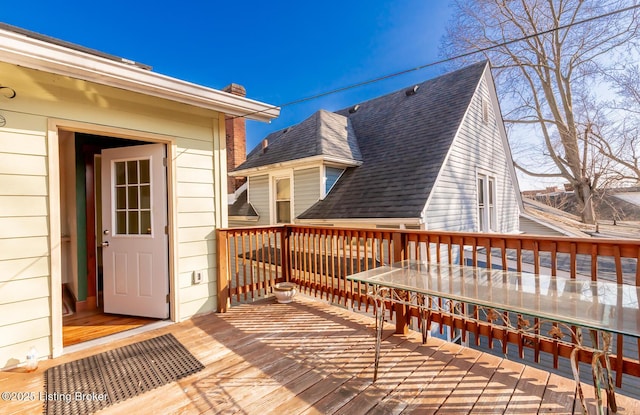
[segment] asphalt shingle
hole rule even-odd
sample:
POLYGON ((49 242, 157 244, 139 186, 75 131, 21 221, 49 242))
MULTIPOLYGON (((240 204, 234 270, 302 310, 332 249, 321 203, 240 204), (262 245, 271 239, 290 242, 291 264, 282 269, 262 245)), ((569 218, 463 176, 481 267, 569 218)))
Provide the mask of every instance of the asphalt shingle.
POLYGON ((487 65, 486 61, 480 62, 424 82, 398 91, 332 113, 321 110, 297 125, 273 133, 265 138, 268 144, 265 151, 260 143, 248 156, 247 160, 236 171, 317 156, 340 158, 354 163, 344 173, 328 195, 298 217, 303 219, 398 218, 419 218, 447 154, 487 65))

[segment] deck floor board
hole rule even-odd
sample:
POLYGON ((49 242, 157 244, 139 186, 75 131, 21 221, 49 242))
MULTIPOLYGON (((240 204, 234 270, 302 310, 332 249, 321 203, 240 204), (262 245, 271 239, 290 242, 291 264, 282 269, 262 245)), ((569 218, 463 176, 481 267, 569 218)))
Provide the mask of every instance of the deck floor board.
MULTIPOLYGON (((216 414, 221 413, 258 414, 389 414, 506 413, 510 414, 571 413, 575 386, 573 380, 519 363, 433 338, 423 345, 419 333, 410 332, 407 336, 393 335, 393 325, 385 325, 378 380, 372 383, 374 356, 374 321, 371 317, 300 295, 293 303, 283 304, 267 301, 233 307, 228 313, 201 315, 186 321, 111 341, 41 362, 36 372, 27 373, 21 368, 0 372, 1 391, 39 393, 44 391, 43 372, 50 367, 170 332, 206 366, 203 370, 178 381, 106 408, 101 414, 146 413, 216 414)), ((29 402, 5 401, 0 406, 0 413, 30 414, 42 412, 42 400, 29 402)), ((618 394, 619 413, 640 413, 640 401, 618 394)), ((590 410, 595 412, 593 386, 583 384, 590 410)))

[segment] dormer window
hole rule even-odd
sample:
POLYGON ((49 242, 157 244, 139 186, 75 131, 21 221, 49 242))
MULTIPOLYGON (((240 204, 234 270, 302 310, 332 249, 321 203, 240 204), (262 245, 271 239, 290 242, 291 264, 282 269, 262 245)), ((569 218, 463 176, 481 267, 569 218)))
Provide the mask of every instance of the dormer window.
POLYGON ((325 196, 328 194, 339 178, 346 169, 331 167, 325 167, 325 196))
POLYGON ((289 177, 275 178, 275 203, 276 223, 291 223, 291 181, 289 177))

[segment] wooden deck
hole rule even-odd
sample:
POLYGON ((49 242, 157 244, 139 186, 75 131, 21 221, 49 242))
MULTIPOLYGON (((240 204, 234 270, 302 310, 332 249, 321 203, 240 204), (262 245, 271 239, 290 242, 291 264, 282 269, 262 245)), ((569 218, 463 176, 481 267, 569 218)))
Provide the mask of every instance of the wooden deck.
MULTIPOLYGON (((385 332, 379 376, 377 383, 372 383, 374 352, 373 319, 299 295, 292 304, 277 304, 272 300, 234 307, 227 314, 210 314, 51 360, 41 361, 37 372, 25 373, 22 369, 0 372, 0 385, 3 392, 43 392, 43 372, 49 367, 169 332, 173 333, 206 367, 202 371, 176 382, 107 408, 102 414, 139 413, 186 413, 292 414, 491 413, 526 414, 544 413, 570 414, 573 406, 574 385, 572 381, 553 374, 464 347, 434 339, 422 346, 419 334, 404 336, 394 335, 391 325, 385 332)), ((9 402, 0 402, 0 413, 36 413, 42 410, 42 402, 9 402)), ((640 401, 618 395, 619 413, 640 414, 640 401)), ((592 386, 585 385, 590 409, 595 412, 592 386)))
POLYGON ((158 321, 157 319, 106 314, 100 309, 94 310, 78 312, 63 318, 63 346, 65 347, 129 330, 141 327, 147 324, 158 321))

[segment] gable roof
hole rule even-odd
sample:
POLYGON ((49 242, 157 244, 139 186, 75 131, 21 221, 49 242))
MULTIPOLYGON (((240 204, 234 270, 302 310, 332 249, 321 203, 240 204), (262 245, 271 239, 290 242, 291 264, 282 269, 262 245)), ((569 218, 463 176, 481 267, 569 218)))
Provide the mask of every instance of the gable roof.
POLYGON ((262 142, 267 144, 265 152, 262 143, 252 150, 244 163, 230 174, 239 176, 279 165, 319 157, 353 163, 342 175, 325 199, 319 201, 297 218, 313 220, 397 218, 401 219, 420 218, 450 148, 488 64, 483 61, 410 87, 331 113, 321 109, 299 124, 270 134, 262 142))
POLYGON ((364 162, 361 166, 347 169, 326 198, 319 201, 298 217, 303 219, 398 218, 419 218, 421 214, 451 145, 487 66, 487 62, 480 62, 422 83, 409 90, 405 89, 361 103, 354 112, 354 106, 336 112, 349 119, 355 132, 364 162))
POLYGON ((297 125, 272 133, 265 138, 262 143, 252 150, 247 157, 246 161, 234 170, 234 174, 241 174, 254 168, 318 156, 356 166, 362 162, 362 156, 350 120, 345 116, 323 110, 319 110, 297 125))

